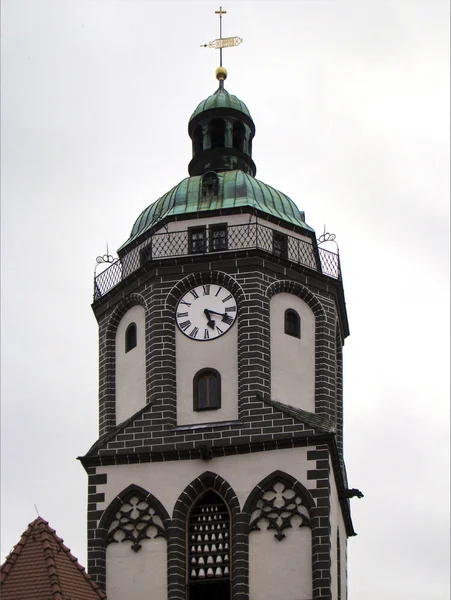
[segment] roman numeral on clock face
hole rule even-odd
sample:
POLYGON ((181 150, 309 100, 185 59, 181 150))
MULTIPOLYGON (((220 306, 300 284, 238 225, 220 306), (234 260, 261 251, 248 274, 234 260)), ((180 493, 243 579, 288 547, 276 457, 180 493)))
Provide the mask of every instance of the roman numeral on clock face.
POLYGON ((189 332, 190 337, 194 338, 196 337, 198 332, 199 332, 199 328, 195 327, 194 327, 190 333, 189 332))
POLYGON ((204 331, 204 339, 206 340, 210 339, 209 331, 210 330, 206 329, 204 331))
POLYGON ((199 296, 197 292, 195 291, 197 290, 191 290, 190 292, 195 299, 199 298, 199 296))
POLYGON ((232 324, 234 319, 229 315, 225 314, 222 318, 222 322, 228 325, 230 325, 232 324))
POLYGON ((191 303, 188 302, 184 300, 181 300, 180 303, 181 304, 185 305, 189 307, 191 306, 191 303))
POLYGON ((191 322, 190 319, 179 324, 180 330, 181 328, 184 332, 185 331, 191 326, 191 322))
POLYGON ((237 308, 236 306, 232 306, 230 307, 226 307, 224 310, 227 312, 236 312, 237 308))
POLYGON ((177 318, 187 317, 188 316, 188 312, 183 312, 181 313, 177 313, 177 318))
POLYGON ((203 296, 210 295, 210 285, 203 285, 203 296))
POLYGON ((224 303, 230 300, 230 298, 231 300, 233 296, 230 293, 228 296, 223 299, 222 300, 223 304, 224 303))

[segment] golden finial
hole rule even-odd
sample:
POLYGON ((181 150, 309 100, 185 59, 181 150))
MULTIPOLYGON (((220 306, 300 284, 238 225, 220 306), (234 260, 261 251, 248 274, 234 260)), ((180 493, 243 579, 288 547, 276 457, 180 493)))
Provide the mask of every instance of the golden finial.
POLYGON ((219 80, 217 81, 223 82, 227 77, 227 70, 223 67, 221 66, 216 69, 216 78, 219 80))

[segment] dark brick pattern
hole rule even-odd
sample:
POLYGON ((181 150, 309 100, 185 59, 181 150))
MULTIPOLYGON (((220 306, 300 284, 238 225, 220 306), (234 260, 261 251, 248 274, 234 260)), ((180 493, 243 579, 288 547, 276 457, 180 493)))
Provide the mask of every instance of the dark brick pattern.
MULTIPOLYGON (((161 460, 198 459, 202 456, 219 456, 306 445, 316 449, 308 451, 308 458, 316 464, 307 474, 312 486, 310 493, 316 504, 312 509, 312 561, 314 598, 330 599, 330 476, 335 476, 339 489, 344 487, 344 477, 337 451, 342 452, 341 340, 348 333, 342 282, 256 251, 211 259, 211 255, 147 263, 93 306, 99 325, 100 354, 99 409, 99 430, 101 437, 82 461, 91 479, 95 477, 95 465, 134 463, 161 460), (174 309, 179 298, 186 290, 204 283, 217 283, 230 289, 238 299, 238 393, 239 421, 215 424, 197 429, 176 426, 175 327, 174 309), (320 432, 264 401, 270 397, 270 298, 279 291, 298 295, 310 306, 316 316, 315 381, 315 413, 334 423, 338 434, 320 432), (144 306, 146 313, 146 383, 148 405, 120 427, 115 426, 115 334, 120 320, 127 310, 137 304, 144 306), (332 462, 335 475, 329 473, 329 451, 336 455, 332 462)), ((222 491, 216 488, 220 480, 211 472, 182 495, 172 522, 167 524, 169 533, 168 543, 170 600, 185 600, 185 581, 184 547, 181 543, 183 515, 183 537, 187 511, 201 492, 209 487, 219 493, 233 509, 232 528, 242 545, 234 549, 233 600, 248 598, 247 564, 248 560, 246 517, 236 506, 230 486, 221 480, 222 491)), ((97 511, 96 484, 90 482, 88 506, 89 573, 103 586, 105 575, 105 554, 101 552, 102 537, 96 527, 102 515, 97 511)), ((353 534, 348 501, 342 503, 349 535, 353 534)))
POLYGON ((315 450, 307 451, 307 459, 315 462, 315 468, 308 471, 307 475, 308 479, 316 482, 316 488, 310 491, 316 502, 315 514, 312 519, 312 558, 313 592, 313 599, 331 600, 331 535, 330 512, 330 474, 329 449, 327 445, 317 445, 315 450))
POLYGON ((337 433, 336 440, 342 468, 344 468, 343 447, 343 370, 343 354, 342 350, 343 344, 338 324, 337 322, 336 345, 336 383, 335 387, 336 393, 336 423, 337 433))
POLYGON ((111 297, 103 304, 100 300, 94 307, 99 323, 100 353, 99 396, 99 431, 100 437, 115 426, 115 364, 114 337, 120 319, 131 306, 141 303, 146 309, 146 359, 147 401, 158 405, 161 416, 169 427, 176 425, 175 321, 174 312, 176 303, 182 294, 192 287, 205 283, 215 283, 229 287, 238 298, 238 384, 239 418, 249 415, 249 400, 257 393, 270 396, 270 318, 269 303, 271 295, 284 291, 298 295, 311 307, 317 319, 315 359, 316 371, 315 411, 337 422, 336 374, 337 358, 335 349, 338 295, 333 293, 334 287, 342 284, 318 273, 306 275, 299 269, 282 268, 279 264, 250 257, 220 262, 223 271, 216 271, 214 262, 203 263, 199 256, 200 264, 155 268, 145 277, 136 281, 140 294, 131 289, 125 298, 118 292, 115 303, 111 297), (332 281, 324 286, 324 279, 332 281), (289 275, 292 279, 280 279, 289 275))
POLYGON ((85 467, 88 475, 88 497, 87 512, 88 516, 87 529, 88 560, 87 567, 88 572, 98 585, 105 589, 105 571, 106 563, 105 559, 104 540, 98 537, 98 523, 104 511, 97 510, 97 504, 104 501, 105 497, 104 493, 98 491, 98 487, 107 484, 107 474, 96 474, 96 467, 91 466, 85 467))
MULTIPOLYGON (((103 464, 117 464, 117 460, 106 461, 107 457, 114 458, 122 456, 128 456, 133 452, 139 452, 141 456, 146 453, 151 453, 156 461, 158 454, 169 456, 173 459, 181 458, 182 451, 193 451, 193 458, 199 458, 199 448, 207 443, 213 449, 226 449, 237 445, 262 444, 276 440, 291 439, 316 434, 313 427, 300 422, 273 406, 254 396, 249 398, 247 405, 247 414, 237 421, 207 425, 201 428, 192 429, 188 427, 173 428, 161 415, 159 404, 152 404, 140 411, 134 419, 130 419, 124 427, 120 427, 111 439, 104 439, 92 448, 87 457, 100 457, 103 464)), ((128 462, 134 460, 129 458, 128 462)))

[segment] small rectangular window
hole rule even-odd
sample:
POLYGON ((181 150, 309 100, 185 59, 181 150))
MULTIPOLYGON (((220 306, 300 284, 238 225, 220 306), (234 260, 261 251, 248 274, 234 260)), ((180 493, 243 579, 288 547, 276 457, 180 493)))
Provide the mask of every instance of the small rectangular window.
POLYGON ((287 236, 281 233, 274 231, 273 234, 273 254, 282 258, 287 258, 287 236))
POLYGON ((227 250, 227 225, 221 225, 214 225, 210 227, 210 251, 214 252, 218 251, 227 250))
POLYGON ((196 227, 188 229, 189 235, 189 254, 206 253, 206 227, 196 227))

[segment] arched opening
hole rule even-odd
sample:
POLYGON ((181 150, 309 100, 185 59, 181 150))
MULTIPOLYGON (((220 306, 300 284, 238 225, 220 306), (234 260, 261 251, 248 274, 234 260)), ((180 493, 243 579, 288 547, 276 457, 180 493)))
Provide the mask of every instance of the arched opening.
POLYGON ((213 119, 209 124, 211 143, 211 148, 221 147, 225 147, 225 123, 223 119, 213 119))
POLYGON ((128 326, 125 333, 125 352, 128 352, 137 346, 137 328, 136 323, 132 322, 128 326))
POLYGON ((233 148, 238 151, 244 152, 245 146, 245 127, 241 121, 235 121, 233 125, 233 148))
POLYGON ((195 129, 193 136, 192 141, 193 139, 193 154, 194 156, 200 154, 203 150, 203 137, 202 128, 203 127, 199 126, 195 129))
POLYGON ((219 184, 218 177, 216 173, 212 171, 209 171, 203 175, 202 180, 202 194, 205 198, 205 196, 213 196, 218 194, 219 184))
POLYGON ((230 515, 224 500, 215 492, 210 490, 197 501, 192 510, 188 523, 188 562, 187 566, 188 576, 188 600, 230 600, 231 596, 230 574, 231 570, 230 559, 230 542, 231 538, 230 515))
POLYGON ((285 334, 290 335, 294 337, 301 338, 300 323, 300 316, 295 310, 291 309, 287 309, 285 312, 285 317, 284 321, 285 325, 284 328, 285 334))
POLYGON ((221 406, 221 378, 219 372, 214 369, 208 368, 207 369, 203 369, 196 373, 193 380, 193 410, 197 411, 219 409, 221 406))

